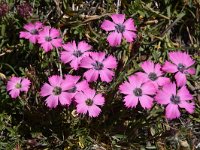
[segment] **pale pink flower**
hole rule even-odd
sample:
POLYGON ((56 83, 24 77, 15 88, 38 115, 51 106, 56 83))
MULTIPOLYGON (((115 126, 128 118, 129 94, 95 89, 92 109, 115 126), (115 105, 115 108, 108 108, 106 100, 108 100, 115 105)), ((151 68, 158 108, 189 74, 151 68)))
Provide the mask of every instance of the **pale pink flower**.
POLYGON ((24 38, 29 40, 31 43, 35 44, 38 40, 39 31, 42 29, 43 25, 41 22, 37 22, 33 23, 29 23, 25 25, 24 26, 23 28, 27 31, 21 31, 20 34, 20 38, 24 38))
POLYGON ((29 88, 30 88, 30 84, 31 84, 30 80, 26 79, 27 78, 17 77, 12 77, 7 83, 7 91, 9 91, 10 96, 13 98, 17 98, 20 94, 20 92, 25 91, 23 92, 28 92, 29 88))
POLYGON ((45 100, 48 107, 50 108, 54 108, 58 105, 58 101, 59 101, 61 105, 67 105, 69 106, 71 102, 71 97, 67 91, 72 87, 73 83, 70 82, 72 81, 64 81, 62 77, 57 75, 54 75, 50 77, 49 76, 48 80, 50 84, 46 83, 44 83, 41 89, 40 94, 43 97, 47 97, 47 99, 45 100))
POLYGON ((191 114, 192 113, 193 113, 195 108, 193 100, 192 102, 190 102, 193 98, 193 96, 191 95, 186 87, 187 86, 182 86, 178 91, 175 83, 170 83, 163 86, 162 90, 159 90, 156 96, 155 95, 155 100, 160 104, 167 105, 165 112, 166 116, 166 118, 171 119, 179 118, 180 116, 180 114, 179 107, 184 109, 191 114))
POLYGON ((169 54, 169 58, 172 62, 172 63, 168 61, 167 60, 162 68, 163 71, 170 73, 176 73, 175 78, 178 86, 182 86, 186 84, 187 78, 186 80, 186 75, 191 74, 191 75, 195 74, 195 68, 192 67, 192 66, 195 62, 187 53, 178 51, 179 52, 170 52, 169 54))
POLYGON ((136 28, 134 24, 134 20, 131 18, 130 18, 125 21, 125 15, 123 14, 114 14, 110 16, 112 17, 113 22, 106 20, 102 23, 101 28, 106 31, 111 31, 108 36, 107 39, 107 40, 111 46, 117 46, 121 44, 121 41, 123 37, 125 38, 127 42, 132 42, 135 38, 136 40, 136 28))
POLYGON ((137 106, 138 102, 139 100, 141 105, 144 109, 150 109, 153 105, 153 98, 150 96, 153 96, 156 92, 156 88, 155 88, 153 83, 151 82, 146 82, 144 78, 142 76, 140 77, 136 75, 130 75, 132 76, 128 77, 128 81, 126 81, 122 84, 120 85, 119 89, 120 93, 122 93, 126 95, 123 101, 125 102, 125 106, 129 108, 132 108, 137 106))
POLYGON ((88 82, 85 80, 81 80, 83 81, 77 82, 80 80, 80 76, 66 75, 65 76, 65 82, 70 82, 72 83, 70 89, 66 91, 66 92, 70 93, 71 97, 71 99, 74 98, 77 93, 90 88, 88 82))
POLYGON ((64 52, 63 50, 61 53, 61 61, 65 63, 69 63, 70 61, 70 65, 73 69, 77 70, 78 69, 81 62, 81 61, 84 57, 89 55, 89 52, 91 49, 92 48, 91 45, 90 45, 84 41, 80 41, 77 46, 75 41, 72 42, 68 42, 68 43, 63 45, 64 52))
POLYGON ((106 57, 106 53, 104 52, 91 52, 89 56, 83 58, 81 63, 80 66, 81 67, 89 69, 89 70, 84 73, 84 77, 86 78, 88 82, 97 81, 97 80, 100 74, 100 76, 101 80, 107 82, 111 82, 114 75, 114 71, 111 69, 115 69, 117 67, 117 63, 116 58, 110 55, 111 56, 106 57))
POLYGON ((57 48, 62 46, 62 40, 60 36, 59 30, 55 29, 56 28, 52 28, 49 26, 45 26, 41 32, 39 34, 38 43, 40 43, 42 48, 43 48, 45 52, 51 51, 54 47, 57 48))
POLYGON ((94 91, 96 90, 89 89, 87 89, 82 92, 77 93, 75 97, 75 101, 77 102, 76 109, 77 107, 77 113, 84 114, 86 114, 88 112, 90 117, 95 117, 99 116, 99 115, 101 111, 101 109, 97 106, 103 106, 105 102, 105 100, 103 96, 101 95, 103 94, 98 94, 94 91))
POLYGON ((145 80, 146 82, 151 81, 154 85, 158 90, 159 86, 163 86, 165 84, 170 82, 170 79, 166 77, 163 77, 163 73, 164 74, 161 70, 161 65, 157 63, 158 64, 155 64, 151 61, 146 61, 142 63, 141 66, 145 73, 141 72, 136 73, 136 76, 137 74, 140 78, 142 76, 145 80))

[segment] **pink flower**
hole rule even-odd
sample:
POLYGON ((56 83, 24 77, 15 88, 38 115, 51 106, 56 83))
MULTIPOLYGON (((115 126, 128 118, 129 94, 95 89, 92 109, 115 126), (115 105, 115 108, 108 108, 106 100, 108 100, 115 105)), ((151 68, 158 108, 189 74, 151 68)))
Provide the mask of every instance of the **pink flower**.
POLYGON ((33 23, 29 23, 25 25, 24 24, 24 29, 27 31, 21 31, 20 34, 20 38, 24 38, 29 40, 30 42, 35 44, 38 40, 39 31, 42 29, 43 25, 41 22, 37 22, 33 23))
POLYGON ((71 99, 74 98, 77 93, 87 89, 89 89, 89 85, 87 81, 85 80, 78 82, 80 78, 80 76, 66 75, 65 76, 65 82, 71 82, 72 84, 69 90, 65 91, 69 93, 70 93, 71 97, 71 99))
POLYGON ((156 101, 160 104, 167 105, 166 110, 166 118, 171 119, 179 118, 180 116, 179 106, 181 108, 187 109, 186 110, 187 112, 192 113, 193 113, 195 108, 194 103, 189 101, 193 99, 193 96, 191 95, 186 87, 187 86, 182 86, 178 91, 175 83, 170 83, 163 86, 162 90, 159 90, 156 96, 155 97, 156 101))
POLYGON ((43 48, 45 52, 47 52, 53 49, 53 47, 57 48, 62 46, 62 39, 60 38, 60 34, 58 30, 54 28, 49 27, 51 26, 48 26, 44 27, 42 31, 39 34, 38 44, 39 43, 40 43, 42 48, 43 48))
POLYGON ((195 69, 191 67, 195 62, 187 53, 181 52, 170 52, 169 55, 169 59, 173 62, 171 63, 168 61, 167 60, 162 68, 162 70, 163 70, 169 73, 176 73, 175 78, 178 86, 182 86, 186 84, 187 78, 186 80, 186 75, 191 74, 191 75, 195 74, 195 69))
POLYGON ((20 92, 25 91, 23 92, 28 92, 29 88, 30 88, 30 84, 31 84, 30 80, 29 80, 25 78, 17 77, 13 77, 8 81, 7 86, 7 91, 9 91, 10 96, 13 98, 17 98, 19 96, 20 92))
POLYGON ((114 75, 114 72, 110 69, 115 69, 117 67, 117 63, 116 58, 110 55, 111 56, 106 57, 106 56, 105 52, 91 52, 89 56, 82 59, 82 63, 80 65, 81 67, 89 69, 89 70, 84 73, 84 77, 86 78, 88 82, 97 81, 99 74, 101 79, 101 80, 107 82, 111 82, 114 75))
POLYGON ((147 81, 151 81, 154 85, 156 88, 157 90, 159 86, 163 86, 165 84, 170 82, 170 79, 166 77, 163 77, 163 72, 161 70, 161 65, 157 63, 158 64, 155 64, 151 61, 146 61, 142 63, 141 66, 145 73, 141 72, 136 73, 139 77, 141 76, 145 79, 146 83, 147 81))
POLYGON ((135 34, 136 28, 134 24, 134 20, 131 18, 125 21, 125 15, 123 14, 114 14, 110 16, 112 17, 113 22, 106 20, 102 23, 101 28, 106 31, 111 31, 107 38, 107 40, 111 46, 117 46, 121 44, 122 37, 124 37, 125 38, 127 42, 132 42, 135 38, 136 40, 136 32, 135 34))
POLYGON ((145 80, 142 76, 140 77, 136 75, 133 75, 128 78, 129 82, 127 82, 127 81, 120 85, 119 89, 121 93, 125 94, 126 95, 124 99, 125 105, 126 107, 131 108, 136 107, 138 103, 139 100, 141 105, 144 109, 149 109, 152 107, 153 103, 153 98, 150 96, 153 96, 156 92, 156 88, 155 88, 153 83, 151 82, 145 82, 145 80))
POLYGON ((57 75, 54 75, 50 77, 49 76, 48 80, 50 84, 46 83, 44 83, 41 89, 40 94, 43 98, 44 97, 48 96, 46 100, 46 103, 49 108, 54 108, 58 105, 58 101, 59 101, 61 105, 70 105, 71 101, 71 97, 67 91, 71 88, 73 83, 70 82, 72 81, 66 81, 62 79, 63 78, 57 75))
POLYGON ((96 117, 100 114, 101 110, 98 106, 103 106, 105 101, 104 96, 103 98, 102 94, 96 94, 95 90, 87 89, 82 92, 79 92, 75 97, 75 99, 77 103, 76 109, 77 107, 77 113, 84 114, 86 114, 88 112, 90 117, 96 117))
POLYGON ((70 66, 74 69, 76 70, 78 69, 81 62, 81 61, 84 57, 89 55, 89 51, 90 51, 92 47, 87 43, 84 41, 79 42, 77 47, 77 45, 76 45, 75 41, 71 42, 67 42, 69 43, 63 45, 64 51, 61 52, 61 58, 62 62, 66 63, 70 62, 70 66))

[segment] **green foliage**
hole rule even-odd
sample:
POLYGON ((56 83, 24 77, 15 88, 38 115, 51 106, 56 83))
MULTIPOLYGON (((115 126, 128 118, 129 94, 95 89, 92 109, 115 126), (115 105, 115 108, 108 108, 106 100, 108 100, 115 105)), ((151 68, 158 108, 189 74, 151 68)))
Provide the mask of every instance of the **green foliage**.
MULTIPOLYGON (((0 149, 11 149, 15 148, 28 149, 103 149, 177 149, 183 147, 182 141, 187 141, 192 149, 200 142, 199 130, 200 116, 200 23, 200 4, 198 0, 155 0, 151 1, 147 0, 120 0, 121 5, 117 6, 117 0, 88 0, 88 2, 81 0, 33 0, 29 1, 33 9, 32 15, 26 18, 21 17, 17 11, 17 5, 23 4, 23 0, 4 0, 9 4, 10 10, 6 15, 0 18, 0 117, 0 149), (19 33, 23 28, 24 24, 30 22, 39 21, 38 20, 59 29, 63 34, 62 36, 65 41, 77 40, 86 40, 93 46, 93 50, 98 51, 105 51, 110 54, 114 54, 118 58, 119 62, 116 72, 116 76, 110 84, 102 83, 96 84, 96 89, 106 97, 106 104, 98 118, 91 118, 84 116, 78 116, 75 112, 75 106, 68 108, 61 107, 50 110, 45 106, 44 101, 39 95, 40 88, 42 83, 46 82, 49 75, 55 74, 59 74, 58 68, 60 61, 56 52, 46 53, 37 45, 30 44, 27 40, 19 39, 19 33), (144 110, 139 107, 129 110, 123 106, 122 97, 118 92, 118 86, 130 75, 140 69, 139 66, 140 62, 148 59, 162 63, 167 59, 168 51, 175 50, 184 50, 191 54, 196 61, 195 65, 197 69, 196 75, 189 78, 188 85, 195 98, 196 106, 196 110, 194 114, 190 115, 183 115, 182 118, 174 121, 167 121, 164 116, 161 107, 155 106, 149 111, 144 110), (120 13, 125 13, 127 18, 133 18, 137 26, 137 39, 134 43, 128 44, 124 41, 120 47, 113 48, 109 46, 106 40, 106 33, 100 29, 100 25, 104 19, 117 11, 120 13), (29 93, 23 95, 18 99, 12 100, 6 91, 6 82, 12 75, 19 76, 26 76, 33 82, 29 93)), ((62 64, 63 74, 68 73, 78 75, 82 75, 82 71, 76 73, 67 65, 62 64)))

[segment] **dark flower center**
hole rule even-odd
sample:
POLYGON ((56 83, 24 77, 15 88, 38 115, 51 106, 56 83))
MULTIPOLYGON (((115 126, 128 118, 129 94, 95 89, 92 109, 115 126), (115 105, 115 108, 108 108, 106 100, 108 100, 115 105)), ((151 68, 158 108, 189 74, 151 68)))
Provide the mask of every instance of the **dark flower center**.
POLYGON ((170 99, 170 101, 174 104, 179 104, 180 102, 180 97, 176 95, 172 95, 170 99))
POLYGON ((38 33, 39 32, 35 29, 34 29, 29 32, 33 35, 37 35, 38 33))
POLYGON ((93 102, 93 100, 89 99, 88 98, 85 102, 87 106, 92 106, 93 102))
POLYGON ((119 33, 123 33, 125 30, 125 26, 122 24, 117 24, 115 27, 116 31, 119 33))
POLYGON ((135 88, 133 92, 135 96, 139 97, 142 96, 142 89, 140 88, 135 88))
POLYGON ((152 72, 150 74, 149 72, 148 78, 153 81, 157 80, 158 77, 157 77, 156 73, 152 72))
POLYGON ((97 61, 91 65, 95 67, 93 68, 96 70, 102 70, 104 66, 103 63, 97 61))
POLYGON ((78 57, 82 56, 83 53, 79 50, 75 50, 73 53, 74 56, 78 58, 78 57))
POLYGON ((70 89, 66 91, 69 93, 75 93, 77 89, 76 86, 74 86, 70 89))
POLYGON ((44 38, 46 39, 45 40, 48 42, 49 42, 53 39, 49 36, 48 36, 44 38))
POLYGON ((55 88, 54 86, 53 93, 55 95, 60 95, 62 91, 62 88, 57 86, 55 88))
POLYGON ((183 64, 178 64, 178 71, 182 72, 183 73, 186 68, 183 64))
POLYGON ((19 89, 23 86, 19 83, 17 83, 15 86, 15 88, 19 89))

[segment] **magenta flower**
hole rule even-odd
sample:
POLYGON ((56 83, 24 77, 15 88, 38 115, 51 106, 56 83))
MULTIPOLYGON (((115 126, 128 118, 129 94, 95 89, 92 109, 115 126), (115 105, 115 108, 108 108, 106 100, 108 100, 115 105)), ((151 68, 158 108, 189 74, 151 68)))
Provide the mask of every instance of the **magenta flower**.
POLYGON ((123 14, 114 14, 110 16, 112 17, 113 22, 106 20, 102 23, 101 28, 106 31, 111 31, 107 38, 107 40, 111 46, 117 46, 121 44, 122 37, 124 37, 125 38, 127 42, 132 42, 135 38, 136 40, 136 32, 135 34, 136 28, 134 24, 134 20, 131 18, 125 21, 125 15, 123 14))
POLYGON ((42 31, 39 34, 38 44, 39 43, 40 43, 42 48, 43 48, 45 52, 51 51, 53 48, 53 47, 57 48, 62 46, 62 39, 60 38, 60 34, 58 30, 54 28, 49 27, 51 26, 48 26, 44 27, 42 31))
POLYGON ((72 85, 69 90, 65 91, 69 93, 70 93, 71 97, 71 99, 74 98, 77 93, 83 91, 87 89, 89 89, 89 85, 87 81, 85 80, 78 82, 80 80, 80 76, 66 75, 65 76, 65 82, 69 82, 69 80, 72 84, 72 85))
POLYGON ((96 94, 95 90, 87 89, 82 92, 77 93, 75 97, 76 103, 77 101, 77 107, 76 105, 77 111, 77 113, 84 114, 86 114, 88 112, 90 117, 96 117, 100 114, 101 110, 98 106, 103 106, 105 101, 104 96, 103 98, 102 94, 96 94))
POLYGON ((120 91, 120 93, 122 93, 126 95, 123 101, 125 102, 125 106, 129 108, 137 107, 138 101, 140 101, 141 106, 145 109, 149 109, 152 107, 153 103, 153 98, 150 96, 153 96, 156 92, 156 88, 155 88, 153 83, 151 82, 145 82, 145 79, 141 76, 133 75, 128 78, 128 81, 127 81, 120 85, 119 89, 120 91))
POLYGON ((192 113, 193 113, 195 108, 194 103, 189 101, 193 99, 193 96, 191 95, 186 87, 187 86, 182 86, 178 91, 175 83, 170 83, 163 86, 162 90, 159 90, 156 96, 155 95, 155 100, 160 104, 167 105, 165 112, 166 116, 166 118, 171 119, 179 118, 180 116, 179 106, 181 108, 187 109, 186 110, 187 112, 192 113))
POLYGON ((170 73, 176 73, 175 78, 178 86, 182 86, 186 84, 187 78, 186 80, 186 75, 191 74, 191 75, 195 74, 195 68, 190 67, 196 62, 186 53, 182 52, 170 52, 169 55, 169 59, 173 62, 171 63, 168 61, 167 60, 162 68, 163 71, 170 73))
POLYGON ((41 22, 37 22, 33 23, 29 23, 25 25, 24 26, 23 28, 27 31, 21 31, 20 34, 20 38, 24 38, 29 40, 31 43, 35 44, 38 40, 39 31, 42 29, 43 25, 41 22))
POLYGON ((117 67, 117 63, 116 58, 110 55, 111 56, 106 57, 106 56, 105 52, 91 52, 89 56, 82 59, 82 63, 80 65, 81 67, 89 69, 89 70, 84 73, 84 77, 86 78, 88 82, 97 81, 99 74, 101 79, 101 80, 107 82, 111 82, 114 75, 114 72, 110 69, 115 69, 117 67))
POLYGON ((165 84, 170 82, 170 79, 166 77, 163 77, 163 72, 161 70, 161 65, 157 63, 158 64, 155 64, 151 61, 146 61, 142 63, 141 66, 145 73, 141 72, 136 73, 139 77, 141 76, 145 79, 146 83, 147 81, 151 81, 154 85, 156 88, 157 90, 159 86, 163 86, 165 84))
POLYGON ((74 40, 73 42, 68 42, 68 43, 63 45, 64 52, 63 50, 61 53, 61 61, 65 63, 66 63, 70 62, 70 66, 74 69, 76 70, 78 69, 81 62, 81 61, 84 57, 89 55, 89 52, 91 49, 92 48, 91 45, 90 45, 84 41, 80 41, 77 46, 74 40))
POLYGON ((19 96, 20 92, 25 91, 23 92, 28 92, 29 88, 30 88, 30 84, 31 84, 30 80, 26 79, 27 78, 16 77, 12 77, 7 83, 7 90, 12 98, 17 98, 19 96))
POLYGON ((44 83, 41 89, 40 94, 43 98, 44 97, 48 96, 46 100, 46 103, 49 108, 54 108, 58 105, 58 101, 59 101, 61 105, 70 105, 71 101, 71 97, 69 93, 67 91, 72 87, 73 83, 70 81, 66 81, 62 79, 63 78, 57 75, 54 75, 50 77, 49 76, 48 80, 50 84, 46 83, 44 83))

